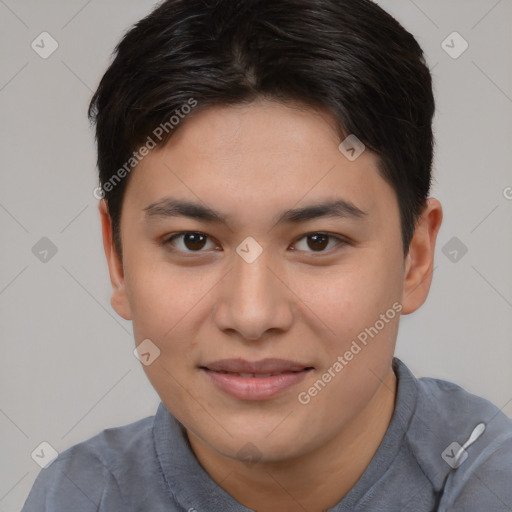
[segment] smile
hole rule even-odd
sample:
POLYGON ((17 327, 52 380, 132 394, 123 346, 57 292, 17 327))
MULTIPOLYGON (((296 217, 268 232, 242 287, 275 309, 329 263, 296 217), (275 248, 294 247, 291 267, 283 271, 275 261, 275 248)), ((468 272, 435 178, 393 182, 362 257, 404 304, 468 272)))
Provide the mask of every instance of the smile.
POLYGON ((210 383, 225 394, 240 400, 264 400, 272 398, 301 382, 309 372, 313 370, 312 366, 279 359, 268 359, 254 362, 250 362, 238 359, 233 359, 213 362, 200 367, 201 371, 208 377, 210 383))

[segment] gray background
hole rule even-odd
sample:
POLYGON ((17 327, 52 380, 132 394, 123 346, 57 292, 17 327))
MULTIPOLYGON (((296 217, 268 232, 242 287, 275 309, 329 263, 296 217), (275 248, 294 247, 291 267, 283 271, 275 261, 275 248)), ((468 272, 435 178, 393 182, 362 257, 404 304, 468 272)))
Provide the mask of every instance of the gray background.
MULTIPOLYGON (((118 317, 110 305, 110 283, 102 249, 97 201, 91 193, 96 185, 94 137, 85 114, 92 93, 109 62, 115 44, 130 25, 149 12, 155 2, 147 0, 78 0, 58 1, 0 0, 0 36, 2 63, 0 71, 1 141, 0 226, 3 238, 0 258, 0 512, 19 511, 40 468, 30 455, 43 440, 49 442, 59 452, 109 426, 121 425, 155 413, 159 399, 134 355, 131 324, 118 317), (44 30, 58 42, 58 49, 44 60, 30 46, 44 30), (40 253, 32 248, 45 236, 57 247, 56 255, 40 253)), ((437 105, 435 124, 437 146, 432 195, 443 203, 445 216, 436 251, 436 266, 429 300, 418 312, 402 318, 397 353, 417 376, 433 376, 455 381, 472 392, 488 398, 512 417, 512 60, 512 0, 385 0, 378 2, 414 34, 426 52, 434 76, 437 105), (470 44, 468 50, 454 59, 441 47, 444 40, 455 30, 470 44)), ((460 39, 447 39, 452 53, 461 49, 460 39)))

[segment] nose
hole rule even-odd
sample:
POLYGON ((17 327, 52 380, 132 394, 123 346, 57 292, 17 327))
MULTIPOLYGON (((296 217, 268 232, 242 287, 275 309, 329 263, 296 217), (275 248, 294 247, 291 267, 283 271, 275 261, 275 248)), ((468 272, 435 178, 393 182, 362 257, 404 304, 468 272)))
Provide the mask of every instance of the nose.
POLYGON ((268 255, 268 251, 264 250, 256 260, 249 263, 237 254, 234 255, 233 266, 219 285, 214 311, 214 318, 218 328, 224 331, 235 331, 243 338, 251 341, 262 340, 268 333, 273 334, 277 331, 284 331, 290 328, 293 320, 293 294, 287 286, 284 271, 274 264, 268 255))

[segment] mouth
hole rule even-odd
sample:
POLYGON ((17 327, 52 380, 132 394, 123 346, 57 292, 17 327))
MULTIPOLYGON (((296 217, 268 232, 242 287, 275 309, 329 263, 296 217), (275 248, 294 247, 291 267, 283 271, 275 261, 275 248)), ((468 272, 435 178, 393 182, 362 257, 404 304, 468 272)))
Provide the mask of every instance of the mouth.
POLYGON ((216 388, 229 395, 240 400, 261 400, 270 399, 302 381, 309 372, 314 370, 314 366, 280 359, 267 359, 251 362, 240 359, 230 359, 211 362, 199 367, 202 372, 209 378, 209 382, 214 384, 216 388))
MULTIPOLYGON (((256 378, 264 378, 271 377, 288 373, 298 373, 304 370, 299 370, 297 371, 293 371, 287 372, 287 371, 271 373, 242 373, 234 372, 220 371, 216 371, 216 373, 224 374, 229 375, 234 375, 245 378, 255 377, 256 378)), ((202 368, 208 371, 214 371, 207 368, 202 368)), ((304 368, 305 371, 308 368, 304 368)))

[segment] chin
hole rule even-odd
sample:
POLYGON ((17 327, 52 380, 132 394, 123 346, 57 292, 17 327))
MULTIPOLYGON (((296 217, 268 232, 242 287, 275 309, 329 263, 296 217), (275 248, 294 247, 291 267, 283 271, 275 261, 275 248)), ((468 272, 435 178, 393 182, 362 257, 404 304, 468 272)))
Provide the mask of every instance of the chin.
POLYGON ((217 451, 227 457, 243 462, 249 466, 259 463, 275 463, 291 459, 300 456, 302 452, 306 452, 305 447, 298 446, 293 435, 287 436, 287 441, 283 442, 278 439, 273 439, 263 436, 259 433, 247 432, 243 434, 239 434, 234 438, 229 437, 222 440, 222 442, 215 442, 210 445, 217 451))

